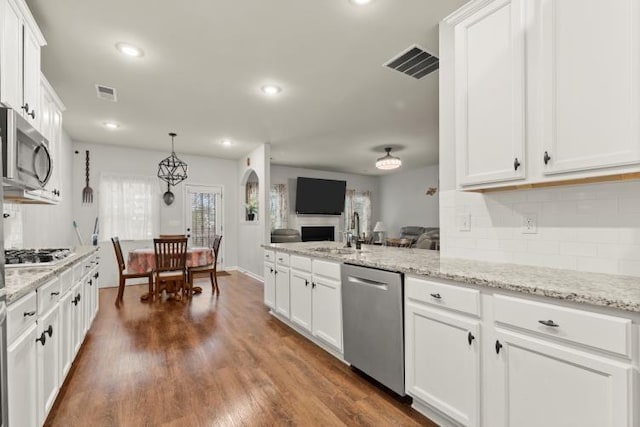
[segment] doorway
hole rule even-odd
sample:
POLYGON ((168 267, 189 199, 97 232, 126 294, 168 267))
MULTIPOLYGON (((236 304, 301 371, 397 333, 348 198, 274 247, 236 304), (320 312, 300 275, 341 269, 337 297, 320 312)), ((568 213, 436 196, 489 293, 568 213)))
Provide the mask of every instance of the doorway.
MULTIPOLYGON (((212 247, 215 234, 222 235, 224 230, 223 223, 223 206, 222 187, 216 186, 185 185, 185 224, 190 246, 195 247, 212 247)), ((222 266, 223 260, 224 245, 222 245, 217 262, 222 266)))

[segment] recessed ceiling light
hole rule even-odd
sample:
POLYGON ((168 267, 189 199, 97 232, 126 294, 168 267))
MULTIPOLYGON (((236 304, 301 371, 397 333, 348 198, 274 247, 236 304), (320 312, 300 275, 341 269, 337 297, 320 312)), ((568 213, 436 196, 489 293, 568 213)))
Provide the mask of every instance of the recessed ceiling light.
POLYGON ((263 92, 267 95, 272 96, 279 94, 282 90, 279 86, 273 85, 269 84, 271 85, 266 85, 261 88, 263 92))
POLYGON ((370 0, 350 0, 351 2, 352 3, 356 5, 365 5, 370 3, 372 1, 370 0))
POLYGON ((128 56, 137 57, 143 56, 143 50, 135 46, 125 43, 116 43, 116 48, 122 53, 128 56))
POLYGON ((118 124, 114 122, 104 122, 103 125, 105 127, 112 130, 117 129, 119 128, 119 124, 118 124))
POLYGON ((224 139, 220 142, 223 146, 227 146, 227 147, 232 145, 232 141, 228 139, 224 139))

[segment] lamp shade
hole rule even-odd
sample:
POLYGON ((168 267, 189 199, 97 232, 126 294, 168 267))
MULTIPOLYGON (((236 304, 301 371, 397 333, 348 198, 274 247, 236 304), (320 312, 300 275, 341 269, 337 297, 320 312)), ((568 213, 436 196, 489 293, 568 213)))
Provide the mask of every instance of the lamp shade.
POLYGON ((376 222, 373 232, 385 232, 387 231, 385 226, 383 222, 381 221, 377 221, 379 222, 376 222))

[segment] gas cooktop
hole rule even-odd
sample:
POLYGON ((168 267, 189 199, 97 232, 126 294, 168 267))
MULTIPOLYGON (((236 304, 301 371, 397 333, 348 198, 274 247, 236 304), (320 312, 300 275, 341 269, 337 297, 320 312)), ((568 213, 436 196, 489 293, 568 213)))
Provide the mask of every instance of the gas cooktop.
POLYGON ((15 249, 5 250, 5 267, 44 267, 56 265, 72 254, 71 250, 67 248, 58 248, 54 249, 15 249))

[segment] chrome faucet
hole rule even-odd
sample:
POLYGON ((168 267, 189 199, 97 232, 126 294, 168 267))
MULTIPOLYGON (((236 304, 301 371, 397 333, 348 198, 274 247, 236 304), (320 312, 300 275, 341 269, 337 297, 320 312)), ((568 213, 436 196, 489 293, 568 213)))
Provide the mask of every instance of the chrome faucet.
POLYGON ((353 214, 351 224, 351 229, 355 229, 356 233, 355 232, 356 240, 360 240, 360 221, 358 212, 354 211, 353 214))

